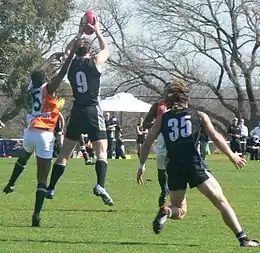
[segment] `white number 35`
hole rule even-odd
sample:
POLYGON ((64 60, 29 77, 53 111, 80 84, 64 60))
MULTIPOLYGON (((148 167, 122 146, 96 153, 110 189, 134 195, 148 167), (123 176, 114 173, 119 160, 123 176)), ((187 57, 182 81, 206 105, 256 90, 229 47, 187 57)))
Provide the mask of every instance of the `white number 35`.
POLYGON ((173 142, 178 140, 180 136, 183 138, 189 137, 192 133, 192 129, 191 116, 189 115, 185 115, 179 119, 175 118, 172 118, 168 120, 168 127, 170 128, 169 135, 170 140, 173 141, 173 142))

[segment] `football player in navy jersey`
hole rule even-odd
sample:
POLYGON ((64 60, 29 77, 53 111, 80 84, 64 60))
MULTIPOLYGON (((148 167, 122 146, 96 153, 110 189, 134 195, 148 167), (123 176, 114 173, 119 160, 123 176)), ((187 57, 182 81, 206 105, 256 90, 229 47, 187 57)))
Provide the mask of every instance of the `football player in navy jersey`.
POLYGON ((91 45, 91 41, 86 38, 80 38, 78 41, 78 47, 76 51, 76 55, 71 64, 68 74, 68 78, 73 91, 74 103, 70 116, 70 119, 66 131, 63 147, 53 167, 50 183, 48 189, 48 193, 46 197, 51 199, 54 195, 54 189, 57 182, 64 172, 68 160, 71 156, 77 142, 80 138, 81 134, 88 134, 88 137, 91 141, 97 157, 95 165, 95 168, 97 176, 97 183, 93 190, 94 194, 102 198, 104 204, 111 206, 114 204, 112 199, 104 187, 107 168, 107 136, 105 122, 102 111, 98 103, 100 87, 101 69, 103 64, 108 60, 109 54, 108 46, 100 30, 100 22, 96 17, 94 25, 88 24, 95 33, 99 43, 100 49, 99 53, 93 56, 90 55, 91 45))
POLYGON ((167 165, 168 183, 170 193, 171 205, 169 206, 164 205, 159 210, 153 222, 153 229, 156 234, 160 233, 168 219, 180 219, 184 217, 187 211, 186 202, 186 191, 188 183, 191 188, 195 187, 211 201, 220 212, 225 223, 233 232, 242 247, 260 247, 260 243, 255 240, 250 240, 244 232, 238 220, 234 211, 223 194, 222 189, 218 182, 209 171, 198 151, 197 147, 201 131, 204 130, 214 143, 231 161, 237 168, 241 168, 245 166, 246 160, 232 152, 225 140, 214 128, 207 114, 188 107, 189 91, 187 84, 183 80, 175 79, 169 87, 165 95, 165 102, 169 111, 163 114, 161 117, 157 118, 155 123, 150 130, 141 150, 139 172, 137 175, 137 180, 142 181, 143 168, 152 144, 160 132, 164 136, 167 151, 168 161, 167 165))

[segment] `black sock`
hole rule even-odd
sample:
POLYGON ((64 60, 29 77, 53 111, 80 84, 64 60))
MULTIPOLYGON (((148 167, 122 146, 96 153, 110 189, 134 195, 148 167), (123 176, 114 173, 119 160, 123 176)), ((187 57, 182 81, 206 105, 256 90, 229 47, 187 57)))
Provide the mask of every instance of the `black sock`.
POLYGON ((140 153, 138 152, 137 154, 140 159, 140 153))
POLYGON ((238 242, 249 241, 249 239, 245 233, 246 232, 242 231, 238 233, 237 232, 236 237, 236 238, 240 241, 238 242))
POLYGON ((89 159, 89 157, 87 152, 85 151, 81 151, 83 155, 83 157, 86 163, 89 159))
POLYGON ((26 160, 19 158, 18 159, 15 165, 11 176, 9 182, 10 185, 14 185, 20 175, 23 171, 27 163, 27 160, 26 160))
POLYGON ((104 187, 106 175, 107 169, 107 161, 101 160, 97 160, 95 166, 95 168, 97 176, 97 184, 98 184, 103 187, 104 187))
POLYGON ((54 189, 59 179, 63 174, 66 166, 65 165, 55 164, 54 163, 52 170, 51 176, 50 183, 48 187, 48 189, 54 189))
POLYGON ((160 185, 161 189, 162 192, 166 193, 168 190, 167 180, 168 178, 166 170, 164 170, 158 169, 158 181, 160 185))
POLYGON ((42 183, 39 183, 37 186, 36 196, 35 205, 34 214, 40 215, 39 214, 42 208, 44 201, 47 191, 47 189, 46 184, 42 183))

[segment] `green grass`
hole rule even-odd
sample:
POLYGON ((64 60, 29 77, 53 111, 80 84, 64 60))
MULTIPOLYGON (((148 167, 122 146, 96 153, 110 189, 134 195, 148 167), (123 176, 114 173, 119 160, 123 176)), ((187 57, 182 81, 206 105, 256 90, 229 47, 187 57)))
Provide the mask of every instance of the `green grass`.
MULTIPOLYGON (((57 187, 55 198, 51 200, 46 200, 42 218, 42 228, 31 228, 30 226, 36 186, 35 161, 32 159, 17 184, 16 192, 8 195, 1 194, 0 215, 0 252, 7 253, 11 252, 20 253, 32 252, 43 253, 92 252, 143 253, 186 252, 184 253, 203 252, 216 253, 245 252, 245 249, 240 249, 234 236, 225 226, 215 208, 196 189, 188 191, 188 215, 183 221, 169 221, 161 235, 153 235, 151 223, 157 211, 157 199, 159 192, 156 169, 154 160, 149 160, 147 164, 146 179, 151 179, 142 186, 136 185, 135 176, 138 163, 137 160, 112 160, 109 165, 107 187, 115 202, 115 207, 111 208, 104 206, 100 199, 92 195, 92 189, 95 183, 95 171, 93 166, 85 167, 82 160, 74 159, 70 161, 69 167, 57 187)), ((238 215, 245 230, 251 237, 260 239, 259 223, 260 211, 259 191, 260 185, 260 163, 250 161, 245 170, 237 172, 230 162, 219 155, 210 157, 207 163, 212 171, 223 187, 225 193, 238 215)), ((0 184, 2 188, 6 183, 12 170, 15 159, 0 159, 0 184)), ((247 252, 260 252, 255 249, 248 249, 247 252)))

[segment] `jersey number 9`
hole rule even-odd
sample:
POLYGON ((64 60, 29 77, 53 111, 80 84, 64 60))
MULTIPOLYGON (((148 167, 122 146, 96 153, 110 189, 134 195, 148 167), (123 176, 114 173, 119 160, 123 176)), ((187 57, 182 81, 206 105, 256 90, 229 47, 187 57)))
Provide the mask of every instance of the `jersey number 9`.
POLYGON ((185 138, 191 136, 192 132, 192 128, 191 117, 190 115, 185 115, 179 119, 177 118, 172 118, 168 120, 169 134, 169 139, 174 142, 178 140, 179 138, 180 137, 185 138))
POLYGON ((76 73, 76 77, 77 91, 80 93, 86 93, 88 90, 87 78, 85 73, 81 71, 80 71, 76 73))

